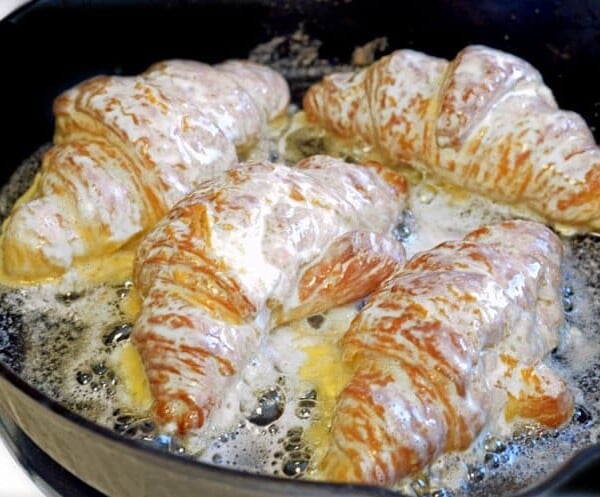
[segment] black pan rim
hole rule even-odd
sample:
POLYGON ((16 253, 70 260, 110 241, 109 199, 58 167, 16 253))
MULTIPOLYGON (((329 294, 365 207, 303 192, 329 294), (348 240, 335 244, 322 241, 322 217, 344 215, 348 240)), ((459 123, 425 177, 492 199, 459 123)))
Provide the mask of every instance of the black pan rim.
MULTIPOLYGON (((274 487, 287 486, 291 484, 308 489, 324 488, 343 495, 369 495, 381 497, 397 497, 403 494, 386 488, 377 486, 288 479, 267 475, 243 472, 230 468, 213 465, 163 451, 158 448, 140 441, 123 437, 110 429, 95 423, 72 411, 26 382, 0 361, 0 377, 34 401, 63 418, 73 423, 79 427, 109 441, 119 444, 123 444, 131 449, 145 453, 150 452, 153 456, 166 461, 173 462, 192 471, 198 468, 224 478, 232 476, 274 487)), ((549 476, 533 486, 518 492, 512 497, 534 497, 550 491, 565 483, 578 472, 595 461, 600 461, 600 442, 576 452, 549 476)))
POLYGON ((52 412, 82 428, 110 441, 125 445, 134 450, 152 454, 157 457, 171 462, 175 461, 179 464, 193 471, 198 467, 222 477, 241 477, 259 482, 263 484, 276 486, 294 484, 300 485, 306 488, 327 487, 332 490, 338 490, 341 495, 370 495, 384 497, 399 496, 397 492, 381 487, 369 485, 360 485, 279 478, 274 476, 243 472, 225 467, 213 465, 163 451, 158 448, 140 441, 123 437, 108 428, 95 423, 72 411, 28 383, 0 361, 0 377, 36 402, 52 412))

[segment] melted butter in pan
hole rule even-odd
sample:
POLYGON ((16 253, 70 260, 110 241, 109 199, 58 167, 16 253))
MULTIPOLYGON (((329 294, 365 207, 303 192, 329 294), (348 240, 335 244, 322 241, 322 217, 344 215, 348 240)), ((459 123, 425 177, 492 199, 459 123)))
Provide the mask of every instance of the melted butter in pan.
POLYGON ((120 401, 124 405, 130 410, 142 413, 149 412, 152 405, 152 396, 148 380, 144 370, 142 360, 135 347, 131 343, 126 342, 113 353, 109 358, 108 363, 113 367, 117 377, 121 379, 123 383, 123 396, 120 401))
MULTIPOLYGON (((258 355, 230 387, 202 437, 180 441, 158 434, 149 416, 150 394, 139 356, 127 340, 141 304, 130 280, 135 244, 125 250, 78 268, 57 281, 43 281, 25 286, 0 276, 0 359, 21 374, 30 383, 83 416, 119 432, 176 453, 185 452, 199 460, 243 470, 285 477, 319 478, 311 468, 327 438, 335 398, 344 386, 348 374, 341 362, 340 338, 358 309, 354 304, 275 329, 264 341, 258 355)), ((468 452, 444 455, 422 474, 401 482, 397 487, 409 496, 449 490, 456 496, 507 495, 538 480, 540 474, 547 474, 580 448, 596 443, 600 429, 600 328, 600 241, 592 237, 581 236, 565 240, 566 257, 564 267, 566 320, 560 345, 549 360, 568 380, 576 396, 577 408, 573 421, 561 431, 542 432, 531 426, 488 426, 468 452)), ((480 197, 435 182, 407 168, 411 188, 409 208, 399 220, 395 235, 404 242, 409 256, 447 239, 458 239, 480 225, 519 215, 518 209, 498 205, 480 197)), ((306 123, 301 112, 288 121, 281 121, 261 153, 267 151, 271 159, 293 163, 311 153, 327 153, 355 161, 374 160, 386 162, 366 146, 337 141, 306 123)), ((0 211, 6 215, 17 197, 15 190, 25 191, 33 179, 31 162, 40 160, 37 155, 2 193, 0 211)))

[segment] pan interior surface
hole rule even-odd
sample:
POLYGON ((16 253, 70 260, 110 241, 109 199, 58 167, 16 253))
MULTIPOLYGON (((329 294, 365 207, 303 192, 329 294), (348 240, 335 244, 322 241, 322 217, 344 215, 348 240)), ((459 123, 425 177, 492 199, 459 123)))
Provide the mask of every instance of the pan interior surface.
MULTIPOLYGON (((227 395, 208 432, 200 439, 183 441, 159 433, 143 405, 131 397, 131 381, 125 376, 133 371, 122 368, 114 358, 126 348, 134 314, 130 311, 133 288, 130 280, 85 285, 67 276, 64 280, 17 288, 2 287, 0 294, 0 360, 41 392, 82 416, 123 435, 171 453, 231 469, 286 478, 312 478, 316 448, 310 435, 311 426, 318 423, 323 405, 309 379, 297 378, 303 362, 325 337, 340 336, 359 307, 351 305, 273 331, 252 363, 244 370, 241 380, 227 395), (294 343, 295 352, 291 353, 289 343, 294 343)), ((560 346, 553 352, 550 362, 568 380, 577 401, 575 415, 567 427, 559 430, 542 430, 525 424, 508 433, 506 428, 487 428, 468 451, 443 455, 427 470, 400 483, 396 490, 406 495, 510 495, 543 479, 578 451, 596 443, 600 426, 598 379, 600 361, 598 317, 600 312, 599 241, 596 237, 583 235, 563 239, 565 248, 563 300, 566 318, 560 346)), ((480 225, 507 217, 510 213, 476 196, 466 203, 452 204, 440 186, 422 180, 413 185, 410 205, 401 228, 409 254, 433 242, 431 237, 454 238, 480 225), (456 219, 461 219, 461 229, 456 229, 456 219)), ((5 205, 10 204, 34 173, 45 146, 22 165, 4 196, 5 205)))

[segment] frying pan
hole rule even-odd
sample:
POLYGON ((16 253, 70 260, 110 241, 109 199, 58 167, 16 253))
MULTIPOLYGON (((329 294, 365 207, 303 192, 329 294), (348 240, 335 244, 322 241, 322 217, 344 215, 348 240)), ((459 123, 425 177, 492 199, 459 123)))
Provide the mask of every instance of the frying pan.
MULTIPOLYGON (((136 74, 161 58, 190 58, 211 63, 234 57, 246 57, 253 48, 276 37, 287 37, 300 29, 311 40, 318 40, 319 54, 310 64, 290 62, 290 45, 285 43, 264 59, 288 76, 296 102, 308 84, 334 67, 348 65, 354 48, 380 37, 387 37, 388 49, 408 47, 451 59, 466 44, 481 43, 524 57, 540 70, 562 108, 576 111, 586 119, 598 139, 600 127, 600 73, 596 68, 600 57, 600 3, 596 0, 551 1, 547 0, 437 0, 414 2, 388 2, 381 0, 298 1, 238 0, 209 1, 41 0, 25 6, 0 23, 0 46, 3 52, 0 88, 4 134, 0 150, 0 183, 5 183, 18 165, 52 135, 51 101, 62 91, 85 78, 101 73, 136 74)), ((364 486, 325 484, 252 475, 187 460, 122 437, 71 412, 24 381, 19 375, 20 347, 18 335, 3 329, 0 335, 0 431, 6 442, 48 495, 75 496, 88 495, 170 497, 175 495, 232 496, 398 496, 390 490, 364 486)), ((550 473, 541 475, 534 486, 514 493, 522 497, 542 494, 561 495, 576 492, 600 492, 600 485, 590 476, 600 469, 600 445, 593 445, 550 473)), ((575 245, 594 254, 588 270, 591 280, 599 280, 600 248, 593 238, 580 236, 575 245)), ((2 322, 11 321, 3 314, 2 322)))

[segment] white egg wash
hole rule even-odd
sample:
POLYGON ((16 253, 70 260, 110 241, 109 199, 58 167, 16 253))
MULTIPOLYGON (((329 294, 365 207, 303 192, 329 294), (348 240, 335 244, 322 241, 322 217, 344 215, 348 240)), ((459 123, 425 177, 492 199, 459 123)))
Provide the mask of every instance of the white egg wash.
MULTIPOLYGON (((336 395, 343 386, 344 377, 339 340, 362 305, 358 302, 279 327, 266 336, 259 351, 212 414, 201 433, 183 440, 159 433, 150 415, 151 398, 138 356, 128 340, 140 303, 130 278, 131 254, 124 253, 86 271, 71 271, 61 278, 28 285, 0 285, 0 359, 29 383, 76 413, 121 434, 174 454, 184 454, 205 463, 284 478, 319 479, 315 464, 323 453, 319 441, 325 439, 336 395)), ((567 426, 559 430, 541 430, 533 426, 508 424, 499 418, 490 423, 467 451, 442 455, 429 468, 398 483, 395 489, 402 495, 421 497, 507 495, 533 484, 579 450, 597 442, 600 429, 600 307, 600 240, 592 236, 564 237, 563 292, 565 315, 560 344, 548 360, 569 383, 576 400, 575 416, 567 426)), ((411 186, 409 206, 398 221, 395 235, 405 246, 408 257, 446 240, 458 239, 481 225, 519 216, 518 212, 475 195, 447 187, 407 170, 411 186)), ((370 150, 341 144, 305 122, 300 112, 270 140, 269 159, 291 163, 314 153, 327 153, 358 161, 369 156, 370 150)), ((16 200, 33 181, 43 149, 25 162, 2 192, 0 215, 5 218, 16 200)))

